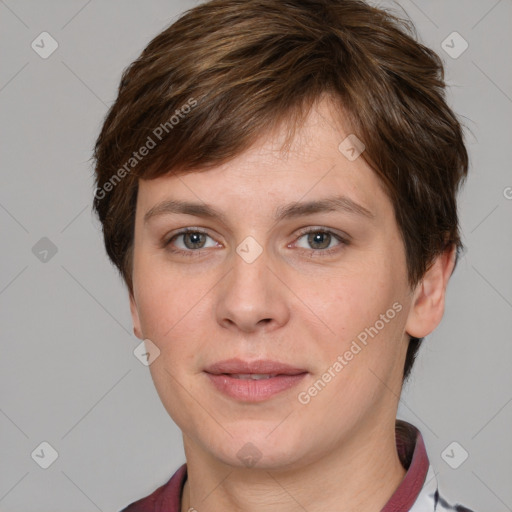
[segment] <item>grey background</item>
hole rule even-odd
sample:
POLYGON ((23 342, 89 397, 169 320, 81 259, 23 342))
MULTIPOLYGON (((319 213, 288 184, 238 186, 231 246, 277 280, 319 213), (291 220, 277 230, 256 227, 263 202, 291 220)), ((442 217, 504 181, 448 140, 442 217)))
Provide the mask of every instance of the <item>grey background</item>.
MULTIPOLYGON (((54 1, 0 0, 0 68, 1 170, 0 209, 1 242, 0 291, 0 510, 4 512, 53 511, 116 511, 163 484, 184 460, 180 433, 161 405, 147 368, 133 356, 138 341, 133 334, 125 289, 105 256, 98 223, 90 214, 93 189, 91 151, 108 106, 113 102, 122 70, 137 56, 150 39, 196 2, 171 0, 133 1, 54 1), (38 466, 30 454, 45 440, 58 451, 58 459, 46 470, 38 466), (60 44, 52 55, 44 60, 30 47, 33 40, 45 30, 60 44), (46 236, 58 250, 54 255, 41 252, 48 244, 46 236)), ((480 512, 512 510, 512 377, 510 369, 512 350, 512 191, 511 154, 512 73, 510 67, 512 0, 400 0, 400 4, 415 22, 421 41, 437 50, 446 64, 449 101, 465 125, 471 161, 470 177, 460 197, 461 224, 467 251, 455 271, 448 290, 447 311, 440 327, 424 343, 410 383, 403 393, 398 415, 420 427, 443 494, 480 512), (455 60, 441 48, 441 42, 455 30, 469 43, 469 48, 455 60), (457 470, 449 467, 440 454, 455 440, 470 454, 457 470)))

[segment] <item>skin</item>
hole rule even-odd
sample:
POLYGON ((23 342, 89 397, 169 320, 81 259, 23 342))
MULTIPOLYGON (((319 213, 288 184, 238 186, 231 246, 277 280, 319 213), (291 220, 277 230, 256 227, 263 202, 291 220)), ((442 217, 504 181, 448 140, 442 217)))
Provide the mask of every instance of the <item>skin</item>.
POLYGON ((332 118, 333 107, 328 98, 321 98, 297 133, 288 151, 281 151, 285 125, 257 141, 250 149, 229 162, 209 170, 140 181, 136 211, 131 308, 135 334, 141 339, 150 339, 161 352, 149 368, 162 404, 182 431, 188 469, 181 510, 214 511, 295 511, 303 507, 307 512, 381 510, 406 475, 395 449, 394 428, 409 334, 420 338, 431 332, 442 319, 447 281, 453 269, 454 251, 439 255, 421 282, 412 289, 408 283, 405 251, 390 201, 375 174, 362 157, 350 162, 337 147, 350 132, 340 119, 332 118), (203 370, 209 364, 233 357, 249 360, 268 359, 284 362, 310 372, 298 386, 258 403, 245 403, 226 397, 213 387, 203 370), (365 329, 371 326, 397 302, 403 307, 308 404, 299 403, 297 393, 309 389, 365 329), (277 222, 272 217, 277 206, 319 199, 342 194, 372 212, 372 218, 343 210, 310 214, 277 222), (224 213, 226 222, 187 214, 160 213, 145 222, 144 216, 159 203, 170 199, 205 203, 224 213), (249 264, 236 253, 237 246, 250 235, 263 249, 259 257, 249 264), (248 467, 236 454, 248 441, 257 447, 261 457, 254 467, 248 467), (206 229, 207 236, 196 238, 173 235, 185 227, 206 229), (198 242, 204 246, 199 255, 186 256, 171 252, 171 248, 198 253, 190 244, 198 242), (302 228, 316 228, 317 239, 299 233, 302 228), (333 233, 318 241, 318 232, 333 233), (335 248, 335 252, 324 256, 320 252, 335 248), (334 235, 344 236, 348 243, 340 242, 334 235))

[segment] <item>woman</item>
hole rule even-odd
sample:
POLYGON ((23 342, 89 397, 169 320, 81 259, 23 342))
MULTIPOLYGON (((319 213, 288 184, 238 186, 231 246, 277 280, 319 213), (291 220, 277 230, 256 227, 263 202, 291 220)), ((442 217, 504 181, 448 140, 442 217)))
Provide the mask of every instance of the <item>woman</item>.
POLYGON ((319 511, 332 510, 399 511, 469 510, 461 506, 452 507, 440 496, 419 429, 395 418, 401 391, 423 337, 433 331, 443 316, 446 287, 461 247, 455 195, 467 172, 468 158, 459 122, 444 100, 443 66, 437 55, 407 34, 407 23, 357 0, 214 0, 192 9, 154 39, 123 75, 117 99, 108 114, 96 144, 96 210, 103 226, 106 250, 127 283, 135 335, 145 342, 143 352, 162 403, 183 433, 186 462, 165 485, 123 511, 319 511))

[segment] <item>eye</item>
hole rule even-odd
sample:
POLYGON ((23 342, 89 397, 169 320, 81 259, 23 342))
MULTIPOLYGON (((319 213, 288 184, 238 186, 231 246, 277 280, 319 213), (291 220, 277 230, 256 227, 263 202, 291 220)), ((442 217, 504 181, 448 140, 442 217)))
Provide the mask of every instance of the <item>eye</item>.
POLYGON ((322 228, 309 228, 301 232, 298 241, 305 239, 305 245, 300 245, 299 242, 295 242, 298 246, 307 250, 313 254, 324 255, 328 255, 338 251, 346 245, 348 245, 348 241, 346 239, 330 230, 322 228))
MULTIPOLYGON (((349 244, 348 239, 326 228, 313 227, 301 231, 296 242, 288 247, 296 246, 301 249, 306 250, 311 256, 316 255, 320 256, 329 255, 339 251, 345 246, 349 244), (305 242, 300 242, 302 238, 305 242)), ((163 246, 173 253, 188 256, 199 256, 203 254, 203 249, 218 247, 218 243, 209 236, 206 231, 199 228, 190 227, 182 230, 174 234, 168 239, 163 242, 163 246)))
POLYGON ((216 246, 216 242, 204 231, 197 228, 187 228, 175 234, 167 241, 163 244, 172 252, 182 254, 191 255, 191 253, 199 253, 203 249, 216 246), (208 238, 214 242, 207 246, 207 240, 208 238))

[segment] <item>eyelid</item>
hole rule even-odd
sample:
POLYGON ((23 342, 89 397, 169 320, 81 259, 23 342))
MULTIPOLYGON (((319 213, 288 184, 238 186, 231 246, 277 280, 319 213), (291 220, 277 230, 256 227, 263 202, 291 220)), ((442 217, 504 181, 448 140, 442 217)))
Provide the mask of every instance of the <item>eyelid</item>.
MULTIPOLYGON (((164 236, 162 240, 162 246, 165 247, 169 245, 174 239, 185 234, 190 233, 200 233, 204 234, 213 239, 215 239, 211 235, 207 229, 192 226, 183 228, 164 236)), ((197 252, 201 249, 194 251, 197 252)), ((193 251, 188 251, 191 252, 193 251)))
POLYGON ((350 243, 351 237, 346 233, 342 232, 323 226, 310 226, 300 230, 296 238, 299 238, 304 235, 313 232, 321 232, 328 233, 333 235, 337 238, 345 243, 350 243))
POLYGON ((310 226, 301 230, 300 230, 294 242, 287 247, 294 246, 300 238, 310 233, 326 233, 332 235, 339 243, 333 247, 324 249, 308 249, 300 247, 296 248, 300 251, 304 252, 312 257, 327 257, 335 255, 341 251, 345 247, 350 244, 350 237, 346 234, 341 235, 335 230, 322 226, 310 226))

